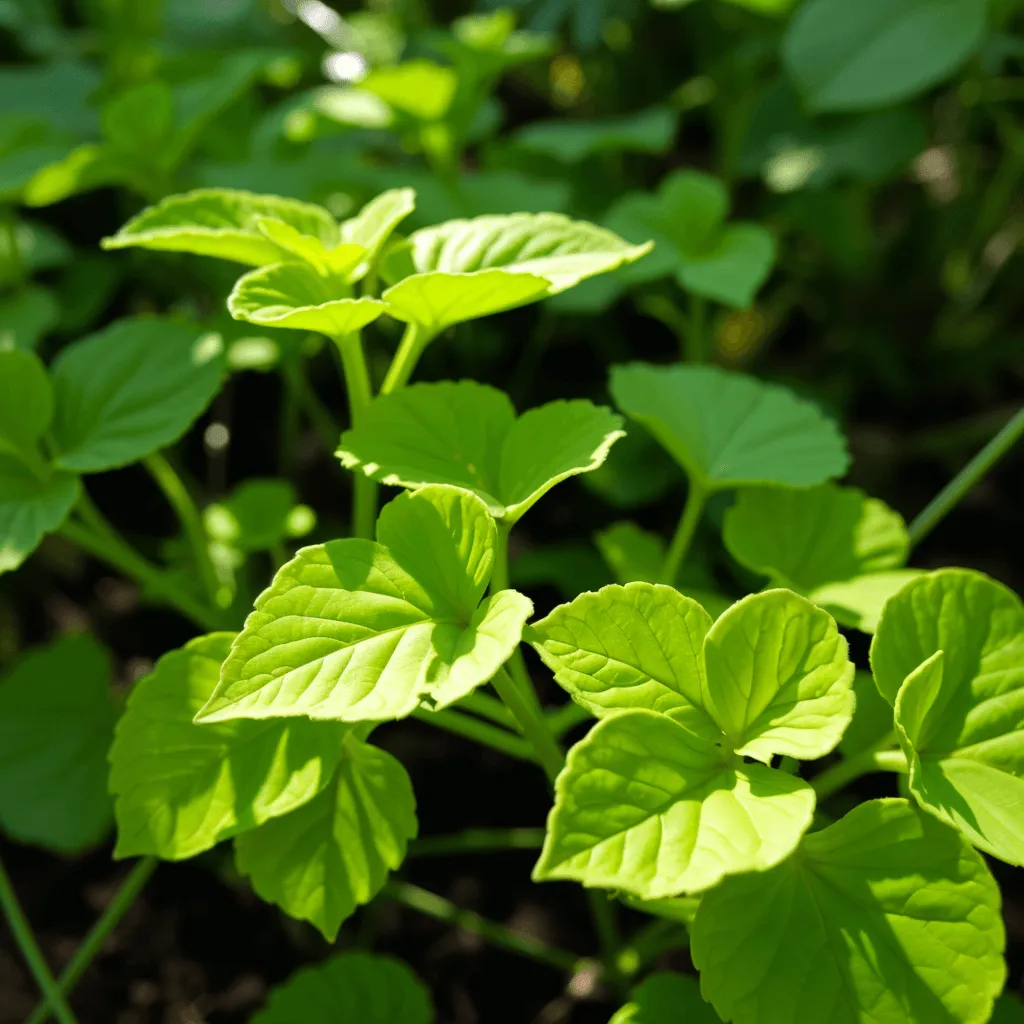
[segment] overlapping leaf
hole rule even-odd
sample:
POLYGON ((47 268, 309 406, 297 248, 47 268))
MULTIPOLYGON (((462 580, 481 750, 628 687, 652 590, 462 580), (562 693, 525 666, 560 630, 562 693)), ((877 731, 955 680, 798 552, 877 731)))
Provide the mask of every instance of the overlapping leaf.
POLYGON ((152 673, 140 681, 132 691, 111 752, 110 791, 115 795, 118 830, 117 856, 150 854, 174 861, 191 857, 228 837, 252 829, 313 799, 330 781, 341 754, 339 726, 292 719, 259 722, 239 721, 197 726, 192 719, 213 693, 223 661, 230 649, 233 633, 215 633, 197 639, 161 657, 152 673))
POLYGON ((55 466, 77 472, 96 472, 125 465, 176 441, 204 410, 219 389, 226 371, 221 338, 178 323, 146 318, 124 319, 62 351, 52 366, 56 408, 53 432, 58 451, 55 466))
POLYGON ((380 720, 408 715, 421 701, 446 706, 490 679, 514 650, 533 605, 516 591, 502 591, 481 602, 493 561, 496 527, 483 502, 468 492, 444 486, 431 486, 400 496, 382 511, 377 528, 378 542, 348 539, 306 548, 278 572, 270 587, 259 597, 222 670, 220 683, 197 719, 205 721, 302 715, 346 721, 380 720))
POLYGON ((809 486, 844 474, 849 460, 845 444, 836 426, 813 405, 784 388, 761 382, 749 376, 712 367, 694 366, 662 366, 636 363, 612 367, 610 386, 615 403, 624 412, 647 428, 694 480, 707 490, 766 483, 809 486))
POLYGON ((354 732, 345 737, 341 760, 330 785, 314 798, 286 816, 274 819, 235 840, 237 867, 263 899, 276 904, 290 916, 311 922, 332 942, 342 923, 358 906, 367 903, 382 887, 389 871, 398 867, 404 858, 408 842, 417 832, 414 796, 409 778, 401 764, 387 753, 359 740, 354 732))
POLYGON ((332 1024, 347 1020, 364 1024, 431 1024, 434 1018, 429 992, 413 972, 402 962, 391 957, 346 951, 317 966, 302 968, 270 993, 266 1005, 252 1019, 251 1024, 332 1024))
POLYGON ((639 583, 607 587, 560 607, 529 629, 529 639, 571 697, 604 719, 571 753, 556 786, 556 798, 536 878, 574 878, 586 885, 618 888, 649 900, 708 889, 729 873, 765 870, 792 852, 814 813, 814 793, 805 782, 767 766, 775 754, 815 759, 834 748, 853 714, 852 673, 845 642, 827 614, 788 590, 767 591, 742 600, 715 621, 695 602, 668 587, 639 583))
POLYGON ((415 385, 375 399, 356 426, 343 434, 338 452, 345 468, 361 471, 385 483, 413 487, 429 483, 452 484, 472 491, 485 501, 492 514, 514 522, 550 488, 565 478, 597 468, 621 433, 622 418, 585 400, 553 402, 518 416, 504 392, 470 381, 415 385))
POLYGON ((629 1002, 614 1015, 609 1024, 676 1024, 682 1020, 686 1024, 718 1024, 719 1019, 712 1008, 702 999, 697 981, 693 977, 665 971, 651 974, 632 991, 629 1002))
POLYGON ((258 266, 279 261, 288 255, 259 229, 260 219, 271 218, 289 226, 300 234, 318 239, 326 246, 333 247, 339 240, 338 225, 326 210, 316 205, 271 195, 259 195, 239 190, 213 188, 196 190, 167 198, 143 211, 124 225, 115 235, 104 240, 102 246, 107 249, 138 247, 167 251, 182 251, 258 266))
POLYGON ((885 504, 855 489, 828 483, 813 488, 755 487, 743 489, 724 517, 723 538, 729 551, 743 566, 769 577, 772 584, 791 588, 825 608, 842 624, 873 631, 885 601, 918 573, 901 569, 909 551, 909 538, 903 519, 885 504))
POLYGON ((529 214, 523 213, 452 221, 414 232, 403 246, 397 248, 384 260, 383 273, 393 285, 382 295, 392 316, 419 325, 431 335, 453 324, 519 306, 568 289, 582 280, 637 260, 649 250, 650 244, 631 245, 611 231, 555 213, 529 214))
POLYGON ((1002 955, 1005 942, 998 887, 981 858, 954 832, 902 800, 876 800, 858 806, 837 823, 804 838, 798 854, 767 873, 733 877, 703 896, 691 935, 691 955, 701 974, 701 990, 723 1019, 739 1024, 802 1024, 810 1020, 838 1024, 925 1024, 982 1024, 989 1019, 994 999, 1003 986, 1006 970, 1002 955))
POLYGON ((82 494, 80 480, 76 475, 60 471, 38 475, 17 458, 0 453, 0 573, 16 569, 35 549, 45 535, 58 529, 82 494))
POLYGON ((111 801, 107 791, 107 751, 112 740, 117 713, 110 691, 111 667, 106 652, 87 636, 65 638, 24 658, 0 684, 0 829, 16 839, 63 852, 75 852, 101 841, 112 821, 111 801))
POLYGON ((1016 594, 980 573, 945 568, 912 581, 887 602, 871 650, 872 668, 879 691, 895 708, 896 730, 909 761, 911 792, 926 809, 960 830, 974 845, 1013 864, 1024 864, 1024 607, 1016 594))

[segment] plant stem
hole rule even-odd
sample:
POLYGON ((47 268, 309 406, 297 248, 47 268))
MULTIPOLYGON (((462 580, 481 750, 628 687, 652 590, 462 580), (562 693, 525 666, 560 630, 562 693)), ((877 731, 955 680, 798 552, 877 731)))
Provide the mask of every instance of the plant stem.
POLYGON ((469 694, 459 701, 459 708, 509 729, 518 730, 518 724, 504 703, 484 692, 479 690, 469 694))
POLYGON ((632 976, 650 963, 663 953, 673 949, 686 948, 689 943, 689 934, 685 926, 679 922, 666 919, 657 919, 652 921, 635 934, 627 946, 622 949, 618 957, 618 967, 624 975, 632 976))
POLYGON ((685 505, 662 567, 660 583, 674 586, 685 557, 688 551, 704 508, 708 495, 707 487, 691 476, 685 505))
POLYGON ((619 967, 619 957, 622 943, 618 925, 617 907, 611 898, 611 894, 600 890, 586 889, 591 914, 598 936, 602 962, 605 966, 608 981, 616 988, 621 988, 625 981, 619 967))
POLYGON ((520 737, 513 734, 508 731, 453 709, 449 708, 436 711, 417 709, 412 715, 419 720, 480 743, 514 758, 530 762, 536 761, 532 747, 520 737))
POLYGON ((1024 433, 1024 406, 1009 421, 940 492, 912 522, 909 527, 911 545, 916 546, 980 481, 998 460, 1011 449, 1024 433))
POLYGON ((49 968, 40 950, 30 926, 19 903, 4 866, 0 861, 0 906, 6 918, 12 934, 38 986, 61 1024, 77 1024, 75 1016, 68 1005, 49 968))
POLYGON ((692 363, 701 363, 706 361, 707 357, 705 340, 706 326, 706 302, 702 296, 690 292, 689 297, 689 313, 685 335, 684 356, 686 361, 692 363))
MULTIPOLYGON (((347 335, 335 336, 333 340, 340 353, 352 425, 359 425, 364 413, 372 399, 372 386, 360 334, 354 332, 347 335)), ((373 539, 377 512, 378 484, 359 469, 355 469, 353 476, 353 495, 352 536, 365 539, 373 539)))
POLYGON ((143 463, 173 508, 192 551, 192 555, 205 592, 210 602, 216 605, 219 585, 216 573, 209 556, 207 537, 200 512, 183 480, 163 454, 158 452, 144 458, 143 463))
POLYGON ((398 348, 379 391, 383 395, 390 394, 406 385, 414 370, 419 358, 433 336, 420 325, 411 322, 407 324, 398 348))
MULTIPOLYGON (((100 951, 109 936, 135 902, 159 863, 156 857, 146 857, 137 861, 122 883, 99 919, 94 925, 61 973, 58 980, 61 991, 66 994, 70 992, 100 951)), ((48 999, 38 1005, 26 1024, 46 1024, 52 1013, 52 1007, 48 999)))
POLYGON ((406 882, 390 880, 382 891, 389 897, 405 906, 452 926, 477 935, 494 945, 562 972, 574 972, 584 960, 570 952, 548 946, 534 939, 521 935, 498 923, 489 920, 472 911, 462 909, 443 897, 406 882))
POLYGON ((811 782, 819 801, 832 795, 862 776, 877 772, 886 771, 906 774, 909 770, 904 752, 897 749, 878 750, 870 749, 847 759, 841 761, 818 774, 811 782))
POLYGON ((539 711, 535 695, 532 701, 525 696, 519 683, 511 678, 505 668, 501 668, 493 678, 492 683, 503 701, 516 719, 524 735, 531 745, 536 756, 552 784, 564 765, 564 754, 548 729, 543 713, 539 711))
POLYGON ((467 854, 481 852, 515 850, 539 850, 543 844, 545 831, 539 828, 513 828, 509 829, 472 829, 448 836, 426 837, 413 840, 410 844, 409 855, 416 857, 445 856, 453 854, 467 854))
POLYGON ((556 738, 560 738, 566 733, 583 722, 593 720, 592 713, 572 700, 566 704, 546 713, 546 718, 549 730, 556 738))
POLYGON ((165 573, 145 560, 120 539, 102 534, 82 524, 69 519, 59 529, 60 534, 93 556, 110 564, 161 598, 204 630, 213 631, 224 627, 220 611, 208 607, 184 590, 165 573))

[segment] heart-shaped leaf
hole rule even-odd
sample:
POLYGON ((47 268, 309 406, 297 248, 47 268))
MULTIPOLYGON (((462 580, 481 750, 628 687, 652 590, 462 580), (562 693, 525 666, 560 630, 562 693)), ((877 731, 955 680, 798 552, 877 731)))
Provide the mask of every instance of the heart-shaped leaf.
POLYGON ((41 461, 35 446, 52 421, 54 406, 53 389, 45 366, 33 353, 16 350, 0 350, 0 451, 24 456, 35 461, 41 461))
POLYGON ((637 260, 649 250, 650 245, 631 245, 609 230, 553 213, 533 214, 523 213, 452 221, 415 232, 383 262, 384 278, 395 283, 383 295, 392 316, 419 325, 431 335, 454 323, 513 308, 568 289, 583 280, 637 260))
POLYGON ((586 885, 620 888, 648 900, 707 889, 729 873, 766 869, 792 852, 813 815, 814 795, 806 783, 767 766, 775 754, 815 759, 834 749, 853 713, 852 664, 832 618, 789 590, 767 591, 736 603, 715 622, 698 604, 666 586, 636 583, 584 594, 531 627, 528 638, 574 700, 606 719, 572 750, 557 785, 544 851, 535 872, 537 878, 574 878, 586 885), (743 757, 765 762, 744 765, 743 757))
POLYGON ((80 497, 81 485, 78 476, 69 473, 57 472, 41 477, 36 475, 21 461, 12 456, 0 453, 0 573, 15 569, 35 550, 44 535, 57 530, 80 497))
POLYGON ((912 570, 899 570, 909 553, 909 537, 902 517, 879 500, 867 497, 862 491, 829 483, 808 489, 779 486, 743 488, 725 515, 722 535, 729 552, 741 565, 769 577, 772 585, 787 587, 803 594, 827 610, 842 624, 873 630, 885 601, 918 573, 912 570))
POLYGON ((260 218, 271 218, 284 223, 300 234, 316 238, 329 248, 337 244, 339 237, 338 225, 328 211, 316 205, 271 195, 258 195, 240 190, 206 188, 168 197, 130 220, 113 236, 102 240, 105 249, 136 247, 167 251, 182 251, 258 266, 280 261, 287 254, 259 229, 260 218))
MULTIPOLYGON (((263 326, 282 327, 318 332, 335 337, 353 333, 379 317, 386 308, 379 300, 367 297, 354 298, 350 296, 351 289, 333 278, 322 275, 312 266, 305 263, 287 262, 261 267, 242 276, 237 282, 228 299, 228 309, 234 318, 263 326)), ((362 247, 356 247, 359 251, 352 262, 353 266, 364 258, 362 247)))
POLYGON ((844 474, 849 460, 844 441, 836 426, 813 405, 777 385, 766 384, 746 375, 704 366, 658 366, 636 363, 612 367, 610 388, 618 408, 647 428, 695 481, 708 491, 761 483, 780 483, 805 487, 844 474))
POLYGON ((986 26, 986 0, 861 0, 853 5, 841 0, 813 0, 800 6, 783 40, 782 55, 788 72, 813 111, 860 110, 887 106, 911 98, 951 75, 983 42, 986 26))
POLYGON ((1016 594, 980 573, 946 568, 913 580, 886 603, 871 650, 872 668, 879 691, 895 707, 897 732, 910 764, 910 791, 926 809, 960 830, 976 846, 1010 863, 1024 865, 1024 616, 1024 606, 1016 594))
POLYGON ((192 720, 213 692, 233 638, 231 633, 217 633, 198 638, 160 658, 153 671, 133 688, 111 749, 110 791, 115 795, 118 830, 117 856, 155 855, 171 861, 193 857, 224 839, 252 829, 313 799, 329 782, 341 755, 339 726, 292 719, 261 722, 237 721, 197 726, 192 720))
POLYGON ((205 409, 220 387, 226 371, 221 337, 180 324, 149 318, 124 319, 63 350, 52 365, 56 407, 53 431, 58 450, 54 465, 78 472, 96 472, 128 464, 178 440, 205 409))
POLYGON ((343 921, 380 891, 389 873, 404 861, 408 840, 417 834, 414 793, 406 771, 394 757, 358 739, 353 732, 344 737, 341 759, 331 784, 311 800, 285 816, 274 819, 234 840, 238 870, 249 877, 260 898, 275 903, 290 916, 313 923, 330 942, 334 940, 343 921))
POLYGON ((516 647, 533 604, 515 591, 502 591, 480 604, 493 563, 496 527, 483 502, 468 492, 449 487, 431 486, 399 496, 382 511, 377 528, 378 542, 348 539, 306 548, 278 572, 235 641, 213 696, 196 719, 202 721, 304 715, 348 721, 381 720, 409 715, 422 701, 444 707, 490 679, 516 647))
POLYGON ((470 381, 415 385, 373 400, 356 427, 344 433, 337 453, 347 469, 359 470, 386 484, 415 487, 428 483, 452 484, 472 491, 486 502, 491 514, 514 522, 551 488, 567 477, 593 470, 603 462, 612 444, 623 435, 621 416, 583 400, 553 402, 518 416, 504 392, 470 381))
POLYGON ((67 637, 21 660, 0 685, 0 829, 16 839, 63 852, 76 852, 101 841, 111 825, 111 801, 107 791, 107 752, 112 739, 117 713, 110 691, 111 667, 107 653, 87 636, 67 637))
POLYGON ((812 1020, 834 1024, 925 1024, 984 1024, 1005 981, 1004 933, 998 887, 983 861, 955 832, 916 810, 907 801, 891 799, 862 803, 835 824, 805 837, 798 854, 767 873, 732 877, 702 898, 691 935, 691 955, 700 972, 702 994, 711 1001, 721 1018, 739 1024, 803 1024, 812 1020))
POLYGON ((682 287, 688 291, 736 308, 750 308, 758 291, 767 279, 775 262, 776 244, 773 236, 767 229, 755 224, 736 223, 725 226, 714 246, 697 258, 683 258, 675 272, 682 287))
POLYGON ((252 1018, 251 1024, 335 1024, 341 1021, 350 1021, 362 1024, 432 1024, 434 1017, 429 991, 405 964, 391 957, 357 952, 345 952, 323 963, 296 971, 286 982, 272 990, 263 1009, 252 1018))

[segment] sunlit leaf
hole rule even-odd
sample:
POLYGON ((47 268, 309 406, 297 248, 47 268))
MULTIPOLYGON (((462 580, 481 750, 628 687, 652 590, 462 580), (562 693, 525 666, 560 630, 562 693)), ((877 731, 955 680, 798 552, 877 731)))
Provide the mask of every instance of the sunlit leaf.
POLYGON ((590 471, 601 464, 614 441, 622 435, 620 416, 584 400, 553 402, 517 415, 505 393, 471 381, 415 385, 375 399, 356 426, 343 434, 338 454, 346 468, 361 471, 385 483, 413 487, 429 483, 449 484, 472 490, 486 502, 492 514, 514 522, 554 485, 573 475, 590 471))
POLYGON ((849 460, 844 441, 835 425, 814 406, 786 389, 742 374, 704 366, 658 366, 636 363, 612 367, 610 389, 618 408, 647 428, 694 480, 711 490, 761 483, 781 483, 806 487, 844 474, 849 460))
POLYGON ((998 887, 981 858, 952 830, 920 813, 904 800, 876 800, 860 805, 835 824, 804 838, 798 854, 767 873, 732 877, 702 898, 691 936, 691 954, 701 976, 701 990, 723 1019, 738 1024, 801 1024, 816 1020, 833 1024, 905 1024, 910 1021, 934 1024, 984 1024, 1007 973, 1002 955, 1005 943, 998 887))

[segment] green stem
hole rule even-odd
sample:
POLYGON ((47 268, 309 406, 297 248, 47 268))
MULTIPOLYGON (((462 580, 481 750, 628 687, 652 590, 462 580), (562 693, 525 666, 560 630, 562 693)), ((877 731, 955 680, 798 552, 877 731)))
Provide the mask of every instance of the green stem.
POLYGON ((511 678, 506 669, 502 667, 494 677, 492 683, 502 700, 510 710, 552 784, 564 765, 564 754, 551 734, 531 688, 532 700, 525 695, 524 688, 511 678))
POLYGON ((413 840, 409 847, 409 855, 417 857, 443 856, 505 850, 539 850, 543 845, 545 830, 538 828, 514 828, 510 829, 472 829, 448 836, 426 837, 413 840))
POLYGON ((391 879, 383 890, 386 895, 405 906, 452 926, 477 935, 496 946, 566 973, 575 972, 585 961, 573 953, 548 946, 534 939, 521 935, 498 923, 489 920, 472 911, 462 909, 443 897, 411 884, 391 879))
POLYGON ((619 969, 624 975, 633 976, 665 952, 676 949, 686 948, 689 943, 689 933, 684 925, 676 921, 665 919, 656 919, 641 929, 621 951, 617 961, 619 969))
POLYGON ((593 889, 586 889, 591 914, 598 936, 602 962, 605 966, 608 982, 614 987, 620 989, 625 986, 625 979, 619 967, 619 960, 622 943, 618 923, 617 906, 613 901, 609 893, 593 889))
POLYGON ((61 1024, 77 1024, 75 1016, 68 1005, 49 968, 40 950, 30 926, 19 903, 4 866, 0 861, 0 906, 7 920, 12 934, 38 986, 61 1024))
POLYGON ((118 538, 106 536, 69 518, 59 529, 60 534, 93 556, 110 564, 161 598, 206 631, 214 631, 223 627, 223 620, 218 610, 208 607, 181 588, 163 572, 149 563, 118 538))
MULTIPOLYGON (((66 994, 70 992, 102 948, 107 939, 139 896, 159 863, 155 857, 148 857, 138 860, 122 883, 99 919, 94 925, 61 973, 58 980, 61 991, 66 994)), ((51 1002, 47 999, 38 1005, 26 1024, 46 1024, 53 1011, 51 1002)))
POLYGON ((506 706, 499 699, 479 690, 469 694, 460 700, 458 706, 462 709, 509 729, 518 730, 518 725, 506 706))
POLYGON ((507 730, 490 724, 467 714, 449 708, 436 711, 418 709, 413 712, 413 717, 432 725, 482 744, 514 758, 530 762, 535 762, 533 748, 520 737, 512 734, 507 730))
POLYGON ((660 582, 674 587, 680 570, 693 538, 708 496, 706 486, 691 477, 685 505, 662 567, 660 582))
POLYGON ((1024 406, 1009 421, 940 492, 912 522, 909 527, 911 546, 916 546, 980 481, 1000 458, 1008 452, 1024 433, 1024 406))
MULTIPOLYGON (((352 424, 358 425, 372 399, 372 386, 360 334, 355 332, 347 335, 335 336, 333 340, 341 356, 342 365, 352 424)), ((352 536, 373 540, 377 513, 378 484, 358 469, 354 472, 353 495, 352 536)))
POLYGON ((586 721, 594 720, 592 713, 575 702, 570 702, 546 713, 546 718, 549 730, 556 738, 560 738, 576 726, 586 721))
POLYGON ((282 364, 282 372, 287 386, 296 403, 300 407, 315 429, 325 449, 333 455, 342 431, 307 379, 304 361, 298 358, 285 360, 282 364))
POLYGON ((219 586, 216 572, 209 556, 208 542, 201 515, 188 489, 177 472, 163 454, 158 452, 144 458, 143 463, 174 510, 188 543, 205 592, 210 602, 216 605, 219 586))
POLYGON ((694 363, 701 363, 707 360, 705 337, 706 331, 706 303, 703 297, 690 292, 689 297, 689 313, 686 330, 684 337, 684 357, 687 362, 694 363))
POLYGON ((881 750, 870 749, 841 761, 818 774, 811 782, 819 801, 832 795, 862 776, 873 773, 885 771, 905 774, 909 771, 906 758, 903 752, 897 749, 881 750))
POLYGON ((433 335, 420 325, 411 322, 407 324, 397 351, 392 361, 380 390, 380 394, 389 394, 405 386, 410 378, 420 357, 433 335))

